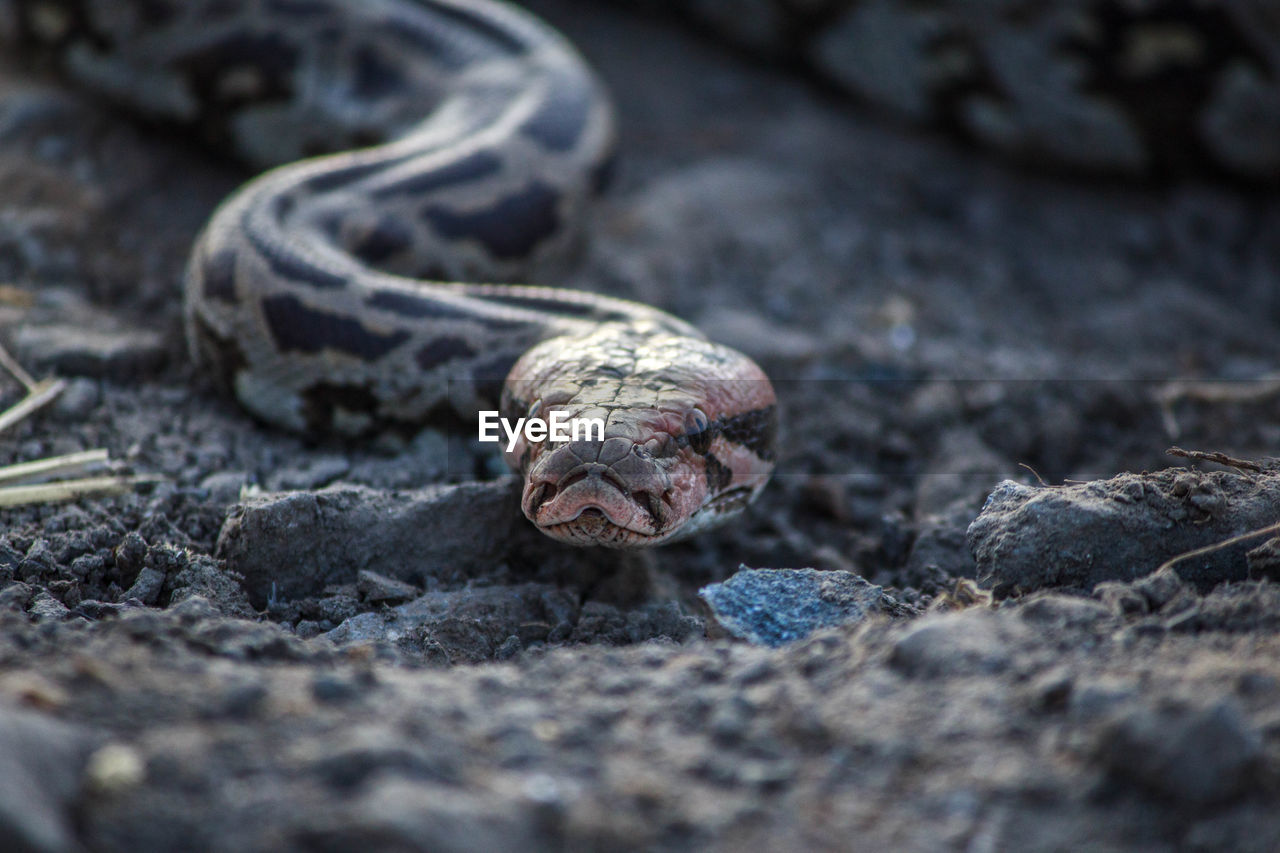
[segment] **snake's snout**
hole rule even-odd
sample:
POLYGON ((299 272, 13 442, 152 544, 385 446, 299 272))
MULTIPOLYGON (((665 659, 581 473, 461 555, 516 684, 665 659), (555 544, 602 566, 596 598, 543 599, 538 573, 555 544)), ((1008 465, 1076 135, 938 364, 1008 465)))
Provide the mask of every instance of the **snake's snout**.
POLYGON ((635 539, 661 534, 672 522, 671 482, 666 473, 653 458, 646 455, 629 441, 623 449, 616 438, 602 442, 573 442, 545 453, 528 471, 521 507, 528 518, 553 537, 579 544, 631 544, 635 539))

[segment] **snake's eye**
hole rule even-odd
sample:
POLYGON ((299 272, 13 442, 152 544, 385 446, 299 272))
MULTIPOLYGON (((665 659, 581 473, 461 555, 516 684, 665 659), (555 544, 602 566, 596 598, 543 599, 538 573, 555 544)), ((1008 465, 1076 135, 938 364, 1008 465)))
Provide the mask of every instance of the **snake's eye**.
POLYGON ((715 436, 713 432, 709 429, 710 421, 707 415, 700 409, 694 408, 687 413, 684 420, 684 431, 683 438, 687 440, 689 447, 699 454, 704 454, 708 451, 715 436))
POLYGON ((683 433, 691 438, 704 432, 709 427, 709 420, 706 414, 701 410, 697 408, 693 408, 685 415, 683 433))

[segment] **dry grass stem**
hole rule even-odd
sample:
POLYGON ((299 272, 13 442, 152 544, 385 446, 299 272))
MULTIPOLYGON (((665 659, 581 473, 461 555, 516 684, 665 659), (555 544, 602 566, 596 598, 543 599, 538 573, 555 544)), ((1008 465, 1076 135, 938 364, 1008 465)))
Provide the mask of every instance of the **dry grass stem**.
POLYGON ((1237 469, 1260 473, 1266 470, 1264 466, 1258 463, 1233 457, 1221 452, 1215 451, 1206 452, 1202 451, 1190 451, 1174 446, 1165 451, 1167 455, 1183 458, 1212 462, 1237 469))
POLYGON ((1181 562, 1215 552, 1258 537, 1271 534, 1280 533, 1280 523, 1278 523, 1241 534, 1222 541, 1205 546, 1183 553, 1171 558, 1160 565, 1155 572, 1170 568, 1181 562))
POLYGON ((7 370, 30 392, 34 389, 37 383, 30 375, 8 352, 4 347, 0 346, 0 366, 7 370))
POLYGON ((162 478, 141 476, 106 476, 32 485, 13 486, 0 488, 0 508, 41 503, 52 503, 72 500, 88 496, 104 496, 122 494, 131 490, 137 485, 158 482, 162 478))
POLYGON ((1173 409, 1177 402, 1187 400, 1215 405, 1220 404, 1236 404, 1256 402, 1280 396, 1280 377, 1265 376, 1253 381, 1180 380, 1167 383, 1158 389, 1154 396, 1160 408, 1163 425, 1170 438, 1176 439, 1181 432, 1173 409))
POLYGON ((30 388, 26 396, 16 404, 0 414, 0 432, 5 430, 20 422, 52 401, 66 388, 66 380, 58 379, 45 379, 37 382, 30 388))
POLYGON ((20 482, 29 482, 61 476, 84 474, 104 466, 109 460, 108 451, 104 449, 96 449, 59 456, 43 458, 35 461, 0 467, 0 484, 16 485, 20 482))

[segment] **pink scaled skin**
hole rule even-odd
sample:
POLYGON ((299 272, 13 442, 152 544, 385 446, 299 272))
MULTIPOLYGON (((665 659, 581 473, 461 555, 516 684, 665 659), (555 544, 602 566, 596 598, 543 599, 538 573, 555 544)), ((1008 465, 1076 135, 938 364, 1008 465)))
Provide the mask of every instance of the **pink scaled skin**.
POLYGON ((549 418, 557 410, 566 418, 599 419, 605 423, 604 438, 530 442, 522 434, 507 455, 509 465, 524 476, 522 510, 547 535, 570 544, 625 548, 645 547, 679 539, 730 519, 754 499, 767 481, 773 469, 774 390, 762 370, 745 355, 702 339, 629 325, 605 324, 586 336, 550 339, 527 352, 510 372, 503 395, 503 416, 513 424, 521 417, 549 418))

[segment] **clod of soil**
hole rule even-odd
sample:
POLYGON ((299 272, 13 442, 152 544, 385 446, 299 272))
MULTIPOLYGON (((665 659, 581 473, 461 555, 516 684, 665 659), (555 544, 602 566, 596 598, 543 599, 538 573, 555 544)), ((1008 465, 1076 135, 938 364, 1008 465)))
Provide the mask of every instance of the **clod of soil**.
MULTIPOLYGON (((1152 572, 1170 558, 1275 524, 1280 517, 1280 473, 1204 472, 1170 469, 1152 474, 1123 474, 1111 479, 1058 487, 1034 487, 1005 480, 994 490, 967 535, 981 578, 1004 590, 1032 590, 1047 586, 1089 589, 1102 582, 1134 580, 1152 572)), ((1177 574, 1205 591, 1224 581, 1240 581, 1250 576, 1246 554, 1259 540, 1238 543, 1176 563, 1177 574)))

